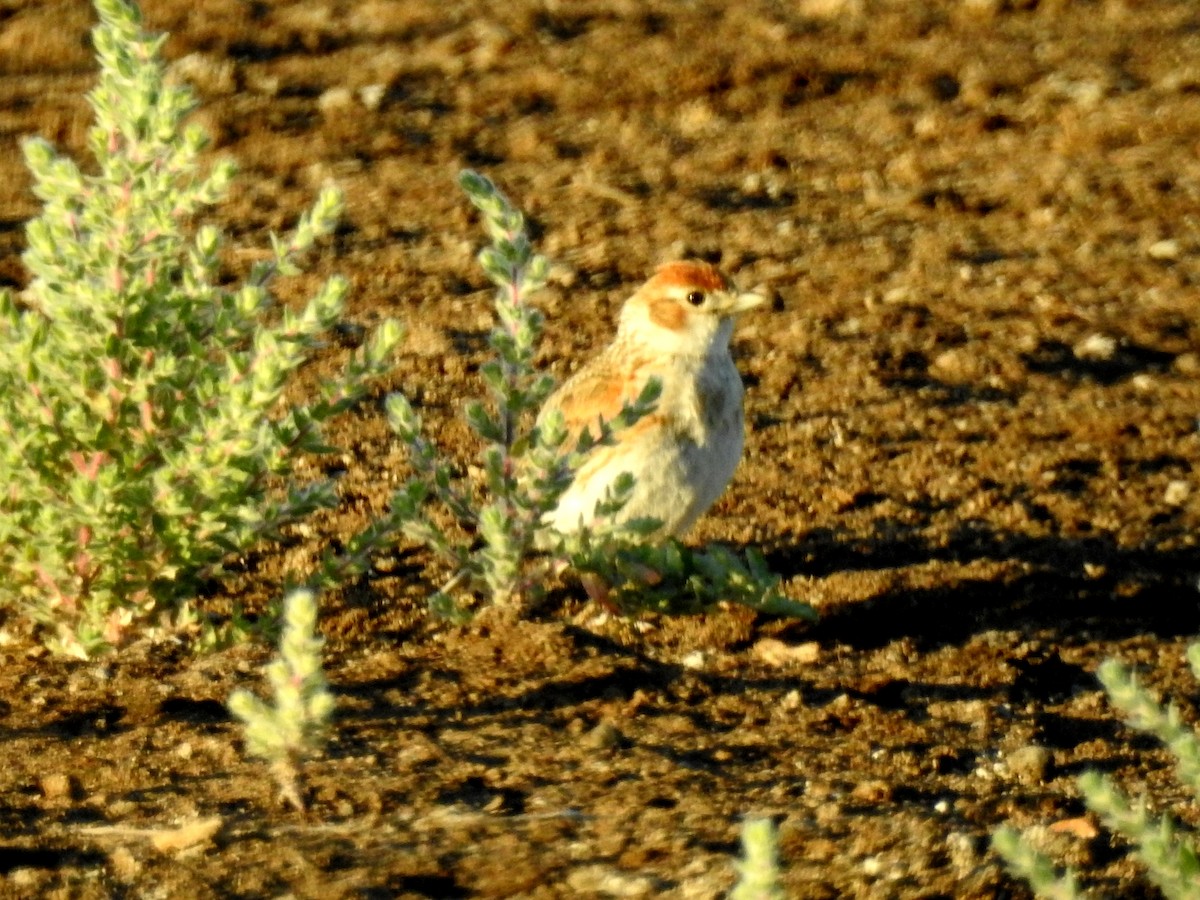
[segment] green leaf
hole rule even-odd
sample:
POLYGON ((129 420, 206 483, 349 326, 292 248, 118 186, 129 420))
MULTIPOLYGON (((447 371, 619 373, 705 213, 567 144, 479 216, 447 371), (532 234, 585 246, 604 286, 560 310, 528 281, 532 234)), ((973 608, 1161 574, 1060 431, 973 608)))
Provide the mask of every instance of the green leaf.
POLYGON ((469 401, 464 408, 464 413, 468 423, 474 432, 482 439, 489 442, 502 443, 505 439, 503 424, 490 415, 482 403, 478 401, 469 401))

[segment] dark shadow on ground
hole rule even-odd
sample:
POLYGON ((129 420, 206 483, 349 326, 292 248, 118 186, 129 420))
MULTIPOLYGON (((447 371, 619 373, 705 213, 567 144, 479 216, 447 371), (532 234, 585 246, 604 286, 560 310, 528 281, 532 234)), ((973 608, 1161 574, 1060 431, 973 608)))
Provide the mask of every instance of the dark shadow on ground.
POLYGON ((1200 596, 1195 585, 1200 569, 1200 548, 1120 547, 1110 537, 1034 537, 997 532, 975 523, 964 524, 948 540, 931 546, 920 534, 889 522, 878 535, 866 539, 829 529, 817 529, 805 536, 802 547, 777 549, 766 556, 773 570, 786 577, 798 575, 820 578, 837 572, 895 570, 937 562, 965 564, 981 561, 1013 562, 1015 575, 1005 578, 960 578, 929 589, 903 588, 829 611, 810 631, 811 639, 834 641, 863 649, 881 646, 902 637, 911 638, 921 649, 957 643, 988 629, 1011 629, 1028 633, 1050 629, 1065 638, 1086 630, 1092 638, 1113 639, 1148 633, 1174 638, 1200 632, 1200 596))

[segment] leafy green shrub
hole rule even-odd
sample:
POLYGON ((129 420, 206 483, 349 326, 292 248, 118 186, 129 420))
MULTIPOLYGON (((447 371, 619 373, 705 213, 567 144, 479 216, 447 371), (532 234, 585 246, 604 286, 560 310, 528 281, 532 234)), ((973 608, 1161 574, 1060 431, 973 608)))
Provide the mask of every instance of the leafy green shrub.
MULTIPOLYGON (((1109 776, 1088 770, 1077 781, 1086 805, 1109 827, 1129 841, 1151 880, 1170 900, 1195 900, 1200 897, 1200 862, 1194 833, 1184 828, 1169 814, 1158 817, 1150 813, 1145 798, 1132 803, 1109 776)), ((1200 737, 1183 723, 1179 710, 1171 703, 1164 707, 1155 696, 1140 684, 1131 669, 1113 658, 1102 663, 1097 673, 1112 703, 1124 713, 1131 726, 1155 736, 1169 748, 1175 759, 1177 776, 1200 803, 1200 737)), ((1070 870, 1059 876, 1052 862, 1036 850, 1010 826, 997 830, 992 844, 1014 874, 1028 881, 1038 896, 1060 900, 1088 896, 1079 886, 1079 874, 1070 870)), ((1188 659, 1195 677, 1200 680, 1200 641, 1188 647, 1188 659)))
POLYGON ((315 591, 297 590, 290 593, 284 600, 283 628, 279 644, 279 655, 266 666, 266 674, 272 690, 273 704, 268 704, 247 690, 237 689, 228 700, 229 710, 244 723, 244 737, 248 752, 268 761, 286 799, 299 809, 303 807, 298 786, 298 766, 303 759, 320 751, 325 743, 335 703, 323 673, 321 651, 324 641, 316 635, 317 601, 315 591))
POLYGON ((390 424, 407 448, 415 474, 392 498, 392 521, 411 538, 427 546, 452 566, 456 576, 431 599, 433 609, 454 618, 467 613, 451 595, 460 588, 495 604, 536 600, 550 573, 570 569, 580 576, 590 595, 608 607, 625 611, 653 609, 669 612, 694 611, 728 599, 778 614, 813 617, 811 607, 783 596, 760 554, 751 551, 744 562, 724 547, 697 549, 653 535, 662 524, 650 519, 618 522, 614 518, 633 491, 631 475, 617 478, 607 499, 596 508, 596 527, 561 536, 542 521, 569 486, 582 459, 595 445, 608 443, 654 408, 662 388, 655 379, 611 421, 598 423, 596 435, 585 432, 574 446, 568 446, 561 412, 555 411, 536 424, 535 415, 554 388, 553 378, 533 367, 534 352, 545 322, 528 297, 545 282, 549 264, 530 245, 522 215, 487 177, 465 170, 459 183, 481 213, 492 243, 478 254, 480 263, 494 284, 497 322, 488 339, 495 356, 480 368, 490 399, 470 401, 464 410, 469 426, 482 442, 483 484, 473 486, 454 476, 454 468, 423 436, 419 417, 405 397, 396 394, 386 401, 390 424), (429 506, 438 500, 445 515, 437 519, 429 506))
POLYGON ((0 292, 0 578, 0 606, 31 616, 49 629, 52 647, 81 656, 118 642, 138 625, 185 610, 198 578, 218 573, 223 556, 271 535, 280 525, 336 501, 330 483, 299 484, 291 477, 299 454, 325 451, 321 426, 362 398, 368 378, 382 371, 401 334, 389 321, 316 401, 298 406, 284 403, 284 387, 342 313, 347 282, 329 279, 299 313, 273 313, 268 285, 274 276, 295 274, 297 257, 334 228, 343 204, 339 192, 328 187, 286 238, 271 237, 271 258, 255 264, 243 286, 224 288, 219 279, 220 234, 213 226, 192 227, 197 216, 225 195, 235 170, 223 159, 203 175, 198 160, 207 140, 198 126, 183 124, 194 103, 190 90, 166 82, 159 54, 164 38, 143 34, 137 7, 126 0, 94 0, 101 19, 93 34, 101 75, 89 99, 96 118, 87 140, 95 164, 86 171, 39 139, 26 140, 23 150, 45 210, 28 227, 24 259, 33 279, 19 299, 0 292), (281 498, 267 492, 277 480, 287 487, 281 498))

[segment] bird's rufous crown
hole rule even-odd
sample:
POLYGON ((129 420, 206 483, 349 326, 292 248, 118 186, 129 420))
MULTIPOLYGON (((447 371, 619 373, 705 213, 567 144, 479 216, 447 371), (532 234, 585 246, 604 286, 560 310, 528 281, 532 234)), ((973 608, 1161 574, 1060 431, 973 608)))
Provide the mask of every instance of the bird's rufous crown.
POLYGON ((658 268, 652 280, 663 286, 695 287, 708 291, 724 291, 730 288, 729 283, 716 267, 706 262, 687 260, 666 263, 658 268))

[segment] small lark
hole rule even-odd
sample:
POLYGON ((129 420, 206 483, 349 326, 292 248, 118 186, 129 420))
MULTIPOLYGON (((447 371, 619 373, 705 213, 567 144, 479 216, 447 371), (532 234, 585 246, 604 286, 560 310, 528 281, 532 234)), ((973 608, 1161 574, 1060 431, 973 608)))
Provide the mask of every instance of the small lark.
POLYGON ((729 352, 735 316, 764 302, 764 296, 740 292, 713 266, 696 260, 664 264, 623 306, 615 340, 550 396, 539 416, 539 422, 552 409, 561 409, 571 441, 585 428, 598 435, 598 420, 615 418, 624 403, 635 399, 653 375, 662 381, 662 393, 655 411, 618 434, 614 445, 595 447, 585 458, 574 481, 545 521, 561 533, 569 533, 592 521, 596 504, 619 474, 629 472, 637 479, 633 494, 619 517, 624 520, 649 517, 661 521, 663 533, 681 537, 714 502, 728 485, 742 454, 744 439, 743 384, 729 352))

